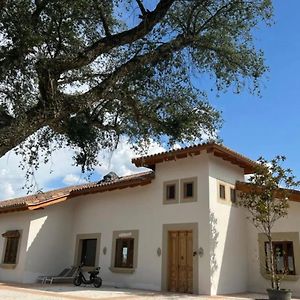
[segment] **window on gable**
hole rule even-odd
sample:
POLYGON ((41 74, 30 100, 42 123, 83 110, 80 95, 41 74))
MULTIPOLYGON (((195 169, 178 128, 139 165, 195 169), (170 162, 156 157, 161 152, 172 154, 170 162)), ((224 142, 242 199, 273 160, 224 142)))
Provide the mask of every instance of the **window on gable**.
MULTIPOLYGON (((296 275, 294 256, 293 242, 289 241, 277 242, 277 241, 272 243, 273 249, 273 253, 275 265, 275 270, 277 274, 296 275)), ((266 262, 265 260, 266 269, 269 273, 270 271, 270 246, 269 242, 265 242, 265 254, 266 262)))
POLYGON ((115 263, 115 267, 120 268, 133 268, 134 247, 134 239, 132 238, 117 238, 116 241, 115 263))
POLYGON ((176 185, 174 184, 168 184, 170 185, 166 185, 166 200, 176 200, 176 185))
POLYGON ((184 183, 184 198, 188 198, 193 197, 194 193, 194 189, 193 182, 188 182, 184 183))
POLYGON ((232 203, 236 203, 236 199, 237 201, 236 196, 236 189, 231 187, 230 190, 230 199, 232 203))
POLYGON ((185 178, 180 180, 180 202, 193 202, 197 201, 197 177, 192 177, 190 178, 185 178))
POLYGON ((179 180, 174 180, 170 181, 167 181, 163 183, 163 204, 173 204, 178 203, 179 197, 179 180))
POLYGON ((219 195, 220 199, 221 199, 225 200, 226 198, 225 185, 221 184, 219 184, 219 195))
POLYGON ((20 232, 17 230, 13 231, 8 231, 1 235, 6 239, 5 243, 5 247, 3 261, 4 264, 15 264, 17 263, 18 247, 19 249, 20 232))
POLYGON ((82 239, 80 245, 81 243, 81 258, 80 262, 83 263, 84 266, 95 266, 96 256, 97 243, 97 239, 82 239))

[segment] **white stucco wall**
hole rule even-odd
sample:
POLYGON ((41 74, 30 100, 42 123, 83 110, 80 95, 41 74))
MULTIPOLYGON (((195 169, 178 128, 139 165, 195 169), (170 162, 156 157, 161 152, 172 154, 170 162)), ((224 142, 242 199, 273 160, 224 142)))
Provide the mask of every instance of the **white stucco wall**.
POLYGON ((70 255, 72 251, 71 242, 71 233, 73 222, 73 205, 71 202, 67 202, 47 207, 43 210, 39 210, 32 213, 30 224, 30 230, 27 245, 27 255, 23 282, 34 282, 37 276, 46 274, 55 275, 61 272, 65 268, 73 265, 70 255))
MULTIPOLYGON (((0 215, 0 226, 2 233, 8 230, 22 230, 20 242, 19 255, 17 264, 14 269, 8 269, 0 268, 0 281, 6 281, 21 282, 26 283, 35 282, 37 276, 42 275, 51 274, 49 275, 58 274, 64 268, 72 265, 71 257, 70 253, 71 231, 73 217, 72 204, 67 202, 66 203, 48 207, 43 210, 10 213, 0 215)), ((5 239, 0 237, 0 252, 3 257, 4 251, 4 243, 5 239)))
POLYGON ((73 244, 75 249, 76 234, 95 233, 101 233, 100 265, 102 269, 101 274, 105 283, 110 285, 159 290, 161 289, 162 257, 157 255, 157 247, 162 248, 162 234, 163 224, 186 223, 198 223, 199 246, 204 249, 204 256, 199 259, 199 293, 210 294, 209 265, 208 197, 208 166, 207 155, 203 155, 157 164, 156 169, 156 177, 151 184, 141 187, 128 188, 120 190, 95 194, 74 199, 75 207, 74 213, 73 244), (111 263, 112 234, 114 230, 135 230, 139 230, 138 263, 135 273, 131 274, 122 274, 114 273, 109 270, 111 263), (198 179, 198 202, 163 205, 163 182, 175 179, 181 179, 196 176, 198 179), (103 255, 102 248, 107 247, 107 254, 103 255))
MULTIPOLYGON (((19 248, 18 263, 14 269, 5 269, 0 266, 0 281, 13 281, 22 282, 23 280, 24 271, 26 262, 26 258, 27 252, 26 253, 28 234, 29 233, 30 221, 29 214, 26 212, 17 212, 13 213, 2 214, 0 217, 0 234, 2 234, 10 230, 21 230, 21 236, 19 242, 19 248)), ((0 235, 0 255, 1 263, 3 262, 5 246, 5 239, 0 235)))
MULTIPOLYGON (((203 247, 204 253, 203 257, 198 256, 198 293, 213 295, 249 291, 264 292, 269 283, 259 274, 257 232, 246 219, 244 211, 230 204, 226 204, 218 202, 218 180, 234 185, 237 180, 244 181, 243 170, 237 166, 207 153, 200 153, 202 155, 156 164, 156 178, 148 185, 77 197, 62 203, 47 207, 42 210, 0 214, 0 234, 8 230, 22 230, 18 263, 15 269, 11 270, 0 268, 0 281, 34 282, 38 275, 57 274, 65 267, 73 265, 75 253, 77 235, 82 234, 101 233, 99 263, 104 284, 116 286, 160 290, 162 286, 162 256, 157 256, 157 248, 163 248, 163 224, 171 224, 198 223, 198 243, 193 251, 203 247), (113 230, 139 230, 138 259, 136 271, 132 274, 123 274, 110 271, 111 262, 113 230), (197 202, 163 205, 163 184, 167 181, 184 179, 197 176, 197 202), (104 246, 107 250, 106 254, 102 253, 104 246)), ((285 232, 300 232, 300 203, 292 203, 288 218, 278 224, 274 231, 285 232)), ((294 289, 295 295, 300 296, 300 281, 295 282, 283 282, 283 287, 294 289)), ((4 254, 4 238, 0 237, 0 255, 4 254)), ((299 275, 300 270, 296 270, 299 275)))
POLYGON ((228 203, 228 204, 218 202, 219 191, 218 180, 234 185, 237 180, 244 181, 243 169, 221 159, 211 155, 209 166, 209 179, 210 201, 209 201, 211 233, 210 237, 211 253, 211 295, 242 292, 247 291, 247 247, 246 224, 244 213, 241 209, 228 203))
MULTIPOLYGON (((248 264, 249 268, 248 271, 249 291, 258 292, 265 292, 266 288, 270 288, 270 282, 263 277, 260 272, 259 262, 258 241, 258 232, 254 226, 250 222, 249 221, 247 225, 248 229, 248 264)), ((280 220, 274 227, 273 232, 300 232, 300 203, 294 202, 289 202, 290 206, 289 211, 287 217, 280 220)), ((289 281, 283 280, 281 283, 281 288, 287 288, 293 290, 293 297, 300 297, 300 279, 294 281, 289 281)), ((295 260, 299 259, 300 253, 295 253, 295 248, 294 250, 295 260)), ((296 275, 300 276, 300 270, 296 268, 296 275)))

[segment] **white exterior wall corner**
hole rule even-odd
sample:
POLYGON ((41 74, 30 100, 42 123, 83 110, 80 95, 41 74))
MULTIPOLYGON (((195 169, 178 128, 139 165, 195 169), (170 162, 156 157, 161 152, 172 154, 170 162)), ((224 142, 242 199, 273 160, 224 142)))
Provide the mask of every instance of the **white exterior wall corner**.
MULTIPOLYGON (((23 282, 24 272, 25 267, 26 263, 26 255, 27 241, 29 232, 30 224, 30 215, 26 212, 16 212, 4 214, 0 216, 0 226, 1 230, 0 234, 2 234, 7 231, 12 230, 21 230, 21 236, 19 242, 18 256, 16 268, 12 269, 8 269, 0 267, 0 281, 5 282, 23 282)), ((3 258, 5 249, 5 238, 0 236, 0 255, 1 263, 3 262, 3 258)))
POLYGON ((210 227, 210 247, 211 295, 245 292, 248 288, 247 244, 247 229, 245 216, 243 210, 230 204, 223 204, 218 201, 218 180, 234 185, 237 180, 244 181, 244 176, 243 169, 228 162, 214 156, 210 154, 209 165, 209 205, 210 227))
MULTIPOLYGON (((260 272, 259 252, 258 243, 258 232, 256 228, 248 221, 247 227, 248 231, 248 265, 249 291, 254 292, 258 292, 265 293, 267 288, 271 287, 270 281, 265 279, 260 272)), ((300 235, 300 224, 299 220, 300 216, 300 203, 294 202, 289 203, 290 206, 287 217, 280 220, 274 227, 272 232, 298 232, 300 235)), ((300 298, 300 279, 294 281, 289 281, 283 280, 281 283, 281 288, 291 289, 293 293, 293 297, 300 298)), ((300 275, 300 270, 296 270, 296 275, 300 275)), ((298 254, 294 253, 296 259, 298 254)))
MULTIPOLYGON (((71 266, 70 255, 70 245, 72 221, 72 203, 63 203, 57 205, 48 207, 43 210, 19 212, 5 214, 0 216, 0 227, 3 231, 12 230, 22 230, 17 264, 15 269, 8 269, 0 268, 0 281, 11 282, 34 283, 39 275, 54 275, 60 273, 65 268, 71 266)), ((1 255, 3 255, 4 249, 4 239, 1 237, 0 247, 1 255)))
POLYGON ((30 229, 28 237, 26 256, 26 262, 23 282, 28 283, 35 282, 37 277, 41 275, 55 275, 60 273, 64 268, 71 267, 74 262, 70 259, 71 253, 71 239, 73 220, 73 205, 71 200, 66 202, 47 207, 43 210, 35 211, 31 213, 30 229))
POLYGON ((101 232, 101 242, 100 257, 101 275, 107 285, 156 290, 161 290, 162 284, 162 256, 157 256, 157 249, 163 247, 163 224, 198 223, 198 233, 199 247, 203 248, 205 252, 204 256, 198 259, 199 269, 199 294, 210 294, 209 267, 208 212, 208 162, 206 153, 202 155, 156 164, 156 175, 151 184, 145 186, 129 188, 84 196, 73 199, 74 206, 74 222, 72 238, 73 249, 72 260, 74 258, 76 235, 81 234, 101 232), (123 274, 110 271, 112 247, 112 233, 119 230, 139 230, 138 255, 137 268, 133 274, 123 274), (163 205, 163 182, 172 180, 198 176, 198 202, 172 204, 163 205), (106 254, 102 253, 104 246, 107 250, 106 254))

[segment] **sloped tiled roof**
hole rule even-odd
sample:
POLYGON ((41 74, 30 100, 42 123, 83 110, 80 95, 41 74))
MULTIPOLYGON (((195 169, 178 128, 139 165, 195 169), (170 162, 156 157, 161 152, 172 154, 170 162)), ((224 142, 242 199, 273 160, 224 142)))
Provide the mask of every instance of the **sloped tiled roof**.
POLYGON ((256 162, 228 148, 223 145, 215 143, 207 143, 203 144, 200 144, 184 148, 167 151, 152 155, 138 157, 131 160, 138 167, 142 166, 147 167, 154 169, 155 164, 160 163, 166 161, 170 161, 180 159, 189 156, 199 155, 201 152, 205 151, 232 163, 244 169, 244 174, 248 174, 253 173, 257 165, 256 162))
MULTIPOLYGON (((295 202, 300 202, 300 192, 299 190, 291 189, 278 188, 275 195, 280 196, 287 194, 288 196, 288 200, 295 202)), ((246 193, 249 192, 257 191, 259 189, 250 183, 237 181, 236 184, 236 188, 238 191, 246 193)))
POLYGON ((0 202, 0 211, 4 208, 10 208, 25 207, 29 205, 33 205, 48 201, 49 201, 62 197, 68 196, 74 187, 70 186, 70 187, 63 188, 49 191, 43 193, 43 192, 32 195, 17 198, 9 200, 1 201, 0 202))
POLYGON ((73 197, 91 193, 102 192, 129 187, 148 184, 154 177, 154 171, 150 171, 126 176, 120 177, 114 180, 107 182, 98 182, 79 185, 58 189, 46 192, 13 199, 4 201, 0 201, 0 213, 16 211, 29 210, 33 210, 37 209, 60 202, 67 200, 73 197))

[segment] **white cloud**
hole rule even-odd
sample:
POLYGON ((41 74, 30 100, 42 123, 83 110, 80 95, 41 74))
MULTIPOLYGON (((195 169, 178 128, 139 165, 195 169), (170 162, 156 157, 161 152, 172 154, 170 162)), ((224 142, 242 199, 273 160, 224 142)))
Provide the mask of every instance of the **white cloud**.
POLYGON ((80 176, 73 174, 68 174, 63 178, 62 182, 67 185, 75 185, 84 183, 88 182, 85 179, 80 176))
MULTIPOLYGON (((63 186, 80 184, 86 182, 85 176, 81 174, 80 167, 73 166, 73 151, 69 149, 62 149, 53 153, 49 163, 45 164, 41 164, 39 169, 35 174, 33 181, 35 187, 34 191, 41 190, 46 191, 50 189, 58 188, 63 186)), ((128 175, 134 173, 140 172, 146 170, 143 168, 136 168, 131 162, 131 158, 138 156, 131 148, 125 139, 121 139, 118 148, 112 152, 108 151, 102 151, 99 155, 99 162, 101 162, 101 166, 96 166, 95 171, 94 180, 101 180, 102 176, 111 171, 115 172, 120 176, 128 175)), ((0 200, 26 195, 27 190, 21 188, 24 186, 25 172, 18 167, 20 159, 12 150, 9 153, 0 159, 0 200)), ((166 150, 154 141, 149 146, 147 154, 159 153, 166 150)))
MULTIPOLYGON (((121 176, 128 175, 133 173, 140 172, 146 170, 143 168, 138 168, 131 163, 131 159, 137 156, 135 152, 127 142, 125 139, 122 139, 119 144, 118 148, 112 152, 108 151, 103 151, 99 158, 102 163, 103 164, 95 169, 103 175, 111 171, 115 172, 121 176)), ((156 142, 151 142, 147 150, 147 154, 152 154, 161 152, 166 150, 156 142)))
POLYGON ((3 199, 8 199, 14 197, 15 193, 14 189, 13 188, 12 184, 6 181, 7 182, 2 183, 1 181, 0 190, 0 194, 1 194, 3 199))

